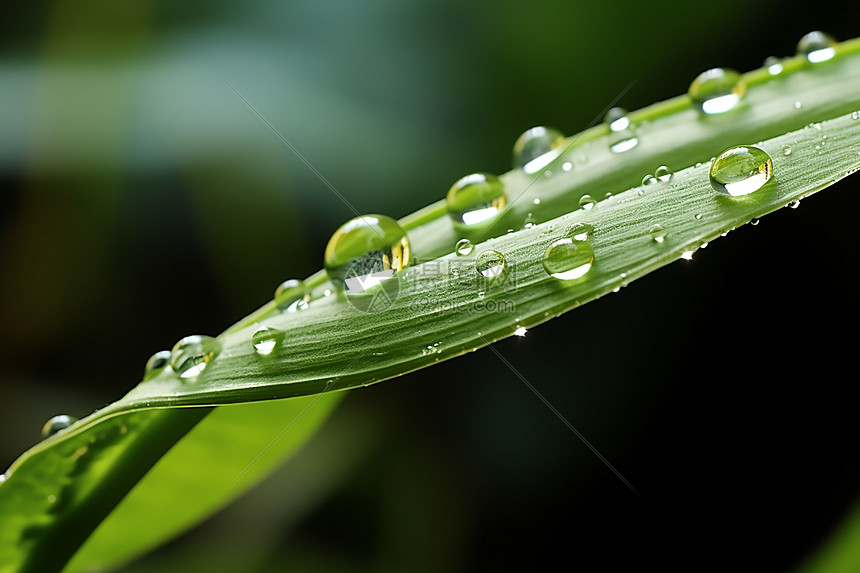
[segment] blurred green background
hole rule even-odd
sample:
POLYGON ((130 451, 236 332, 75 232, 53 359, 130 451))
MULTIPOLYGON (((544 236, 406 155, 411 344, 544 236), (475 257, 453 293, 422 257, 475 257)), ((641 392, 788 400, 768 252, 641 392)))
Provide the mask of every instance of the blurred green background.
MULTIPOLYGON (((267 300, 280 281, 318 271, 328 236, 352 214, 238 99, 225 80, 245 96, 358 210, 400 217, 442 197, 453 181, 470 171, 506 172, 514 139, 531 125, 548 124, 571 134, 585 128, 628 83, 636 82, 620 103, 631 110, 685 92, 692 77, 711 66, 754 69, 769 55, 790 55, 799 36, 817 27, 844 39, 858 35, 859 6, 781 2, 639 3, 393 1, 125 2, 77 0, 6 6, 0 22, 0 431, 0 468, 38 440, 41 423, 58 412, 81 416, 121 396, 139 380, 146 357, 189 333, 216 334, 267 300)), ((543 570, 556 563, 579 571, 662 563, 666 569, 791 569, 829 537, 860 496, 860 393, 857 386, 857 177, 740 231, 626 289, 496 347, 642 492, 637 498, 487 350, 351 394, 318 436, 285 468, 208 523, 127 569, 135 572, 207 569, 211 571, 390 571, 543 570)))

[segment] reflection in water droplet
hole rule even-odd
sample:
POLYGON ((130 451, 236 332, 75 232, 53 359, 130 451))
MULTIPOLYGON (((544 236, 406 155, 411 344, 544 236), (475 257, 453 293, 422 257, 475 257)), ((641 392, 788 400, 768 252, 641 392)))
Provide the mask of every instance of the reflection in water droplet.
POLYGON ((709 115, 724 113, 737 106, 746 91, 746 85, 740 74, 733 70, 722 68, 713 68, 702 73, 690 84, 688 94, 694 105, 704 113, 709 115))
POLYGON ((579 201, 580 207, 585 210, 591 210, 595 204, 595 200, 591 196, 586 194, 581 197, 579 201))
POLYGON ((63 414, 64 415, 58 415, 53 417, 46 422, 42 428, 41 432, 42 438, 47 438, 67 428, 77 421, 77 418, 63 414))
POLYGON ((476 269, 478 273, 487 278, 493 278, 501 275, 505 268, 506 262, 504 256, 500 252, 493 250, 488 250, 481 253, 476 260, 476 269))
POLYGON ((539 171, 551 163, 563 149, 564 137, 560 131, 551 127, 537 126, 527 130, 516 140, 513 150, 513 161, 514 167, 522 168, 525 173, 531 174, 539 171))
POLYGON ((459 256, 466 256, 472 253, 474 249, 474 245, 467 239, 463 238, 463 239, 458 240, 455 246, 455 253, 459 256))
POLYGON ((277 329, 263 326, 255 331, 252 336, 252 344, 256 353, 262 356, 267 356, 271 354, 277 345, 283 338, 285 333, 277 329))
POLYGON ((659 181, 664 182, 670 181, 673 176, 673 171, 663 164, 657 168, 655 172, 655 176, 659 181))
POLYGON ((208 365, 221 352, 221 345, 219 341, 212 337, 201 335, 192 335, 182 339, 172 348, 170 364, 174 372, 184 379, 194 378, 204 371, 208 365))
POLYGON ((760 148, 753 146, 739 146, 730 148, 719 155, 712 163, 709 174, 711 184, 714 189, 720 193, 735 197, 747 195, 756 191, 766 184, 771 178, 773 166, 770 156, 760 148))
POLYGON ((779 75, 783 70, 783 66, 779 58, 772 56, 767 58, 764 62, 764 66, 768 69, 768 73, 773 76, 779 75))
POLYGON ((496 176, 485 173, 475 173, 466 176, 457 181, 449 190, 446 197, 446 202, 448 213, 456 225, 473 226, 489 222, 503 209, 507 201, 507 197, 503 183, 496 176))
POLYGON ((586 241, 580 241, 569 238, 562 238, 549 245, 544 255, 542 263, 545 270, 551 277, 562 280, 574 280, 582 277, 591 269, 594 258, 594 253, 590 244, 586 241))
POLYGON ((830 35, 820 31, 813 31, 802 37, 798 43, 797 48, 797 54, 801 56, 805 56, 808 61, 812 63, 820 63, 831 59, 835 56, 837 43, 835 39, 830 35))
POLYGON ((155 377, 165 369, 169 364, 171 354, 169 350, 164 350, 157 352, 150 357, 146 363, 144 374, 144 380, 148 380, 155 377))
POLYGON ((666 235, 666 231, 660 224, 655 224, 650 227, 648 232, 654 242, 659 243, 663 243, 665 239, 666 235))
MULTIPOLYGON (((410 244, 406 234, 395 219, 382 215, 372 214, 351 219, 343 225, 332 235, 325 250, 324 265, 328 275, 335 287, 345 291, 347 295, 363 296, 367 290, 386 281, 408 266, 410 262, 410 244)), ((299 303, 296 310, 302 310, 308 306, 299 303)))

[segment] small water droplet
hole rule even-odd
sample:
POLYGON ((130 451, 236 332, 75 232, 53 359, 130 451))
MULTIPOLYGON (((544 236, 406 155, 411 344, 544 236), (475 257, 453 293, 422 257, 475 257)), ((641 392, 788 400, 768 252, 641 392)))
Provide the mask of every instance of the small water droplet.
POLYGON ((710 244, 707 242, 703 242, 699 247, 703 249, 708 247, 707 246, 710 244))
POLYGON ((475 173, 466 176, 457 181, 449 190, 446 197, 446 202, 448 213, 456 225, 471 227, 488 223, 503 209, 507 202, 507 197, 503 183, 496 176, 486 173, 475 173))
POLYGON ((661 164, 656 170, 654 176, 661 182, 666 182, 670 180, 673 176, 673 171, 666 166, 661 164))
POLYGON ((281 283, 276 289, 274 295, 274 301, 280 311, 294 311, 298 301, 309 298, 309 294, 307 293, 303 282, 295 279, 290 279, 281 283))
POLYGON ((591 196, 586 194, 581 197, 579 201, 580 207, 584 210, 591 210, 594 206, 596 202, 591 196))
POLYGON ((579 241, 585 241, 589 239, 594 230, 593 226, 587 223, 575 223, 565 229, 565 235, 579 241))
POLYGON ((563 149, 564 136, 559 130, 549 127, 537 126, 527 130, 516 140, 513 150, 513 166, 522 168, 525 173, 534 173, 542 169, 551 163, 563 149))
POLYGON ((793 200, 787 204, 788 207, 792 209, 797 209, 800 205, 800 200, 793 200))
POLYGON ((797 55, 801 56, 805 56, 810 63, 820 63, 831 59, 835 56, 837 41, 830 35, 820 31, 814 31, 807 34, 800 39, 797 45, 797 55))
POLYGON ((746 85, 740 74, 733 70, 722 68, 714 68, 701 73, 691 84, 687 93, 694 105, 704 113, 709 115, 724 113, 737 106, 746 91, 746 85))
POLYGON ((650 174, 646 174, 643 178, 641 182, 642 187, 643 186, 649 186, 657 183, 658 181, 654 175, 650 174))
POLYGON ((255 331, 252 336, 252 344, 256 353, 262 356, 267 356, 271 354, 279 343, 283 338, 285 333, 277 329, 263 326, 255 331))
POLYGON ((797 109, 801 109, 803 104, 802 103, 801 101, 795 101, 794 104, 794 108, 797 109))
POLYGON ((325 289, 323 292, 323 296, 326 297, 327 297, 331 296, 332 292, 330 289, 325 289))
POLYGON ((852 120, 856 120, 860 119, 860 111, 853 111, 850 116, 852 120))
POLYGON ((686 251, 681 254, 681 258, 687 260, 691 260, 693 259, 694 251, 686 251))
POLYGON ((515 336, 523 337, 527 334, 527 329, 524 327, 518 325, 515 330, 514 333, 515 336))
MULTIPOLYGON (((395 220, 384 215, 372 214, 354 218, 343 225, 333 234, 325 249, 324 266, 331 281, 336 287, 345 291, 347 295, 364 296, 365 291, 384 282, 408 266, 410 261, 410 245, 407 235, 395 220)), ((303 310, 302 305, 297 302, 297 310, 303 310)))
POLYGON ((815 129, 815 130, 820 132, 822 129, 821 123, 819 122, 812 122, 814 123, 810 123, 807 127, 811 129, 815 129))
POLYGON ((144 380, 148 380, 155 377, 165 369, 169 365, 171 353, 169 350, 164 350, 157 352, 150 357, 146 363, 144 374, 144 380))
POLYGON ((573 167, 573 163, 569 161, 567 161, 562 164, 562 170, 566 172, 571 171, 573 167))
POLYGON ((505 268, 506 262, 504 256, 499 252, 495 250, 486 250, 479 255, 476 261, 476 271, 483 276, 487 278, 493 278, 501 275, 505 268))
POLYGON ((455 246, 455 253, 459 256, 465 256, 469 255, 473 252, 474 248, 473 242, 472 244, 470 240, 464 238, 459 240, 458 240, 455 246))
POLYGON ((533 200, 533 204, 535 205, 539 205, 541 202, 542 201, 538 198, 536 198, 533 200))
POLYGON ((702 218, 702 214, 696 214, 695 217, 696 220, 701 220, 702 218))
POLYGON ((545 270, 551 277, 562 280, 574 280, 582 277, 591 269, 594 258, 594 253, 590 244, 586 241, 575 240, 571 238, 564 238, 551 243, 545 252, 542 263, 545 270))
POLYGON ((783 66, 779 58, 773 56, 767 57, 764 62, 764 66, 768 69, 768 73, 773 76, 779 75, 783 70, 783 66))
POLYGON ((745 196, 762 188, 771 178, 773 166, 770 156, 762 149, 752 146, 735 146, 721 153, 713 162, 710 169, 709 176, 711 185, 717 192, 734 197, 745 196))
POLYGON ((636 135, 635 130, 627 115, 627 111, 622 108, 616 107, 610 109, 605 116, 605 121, 610 130, 610 150, 614 153, 622 153, 634 148, 638 145, 639 141, 636 135))
POLYGON ((659 224, 654 224, 649 228, 648 232, 654 242, 661 244, 665 241, 666 233, 665 229, 659 224))
POLYGON ((184 379, 194 378, 204 371, 207 366, 221 352, 221 345, 219 341, 212 337, 201 335, 192 335, 182 339, 172 348, 170 364, 174 372, 184 379))
POLYGON ((43 439, 53 435, 67 428, 77 421, 77 418, 64 414, 62 415, 58 415, 53 417, 46 422, 42 428, 41 433, 43 439))
POLYGON ((485 292, 483 291, 479 291, 477 294, 478 298, 484 298, 485 294, 485 292))
POLYGON ((638 195, 640 196, 644 196, 645 192, 645 190, 640 188, 637 192, 638 195))
POLYGON ((792 149, 790 145, 785 145, 782 147, 783 155, 787 156, 791 155, 792 149))

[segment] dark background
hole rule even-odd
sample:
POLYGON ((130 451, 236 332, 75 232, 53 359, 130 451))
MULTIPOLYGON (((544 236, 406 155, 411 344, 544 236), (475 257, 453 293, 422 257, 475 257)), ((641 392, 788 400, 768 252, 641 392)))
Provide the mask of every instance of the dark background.
MULTIPOLYGON (((0 24, 0 467, 38 440, 41 423, 58 412, 81 416, 122 395, 139 380, 145 358, 190 332, 215 334, 265 302, 280 281, 317 271, 328 236, 352 214, 229 90, 228 80, 361 211, 402 216, 442 197, 452 182, 468 172, 509 170, 511 144, 524 129, 539 123, 579 132, 631 81, 638 80, 620 103, 631 110, 682 93, 696 74, 715 65, 751 70, 770 55, 790 55, 802 34, 819 27, 844 40, 857 35, 860 9, 822 3, 746 2, 697 3, 681 8, 669 1, 600 3, 416 1, 115 2, 90 0, 6 6, 0 24)), ((791 210, 781 210, 624 289, 496 347, 642 494, 634 495, 488 350, 352 393, 296 461, 214 519, 128 570, 335 571, 614 569, 657 565, 663 569, 792 569, 833 533, 860 495, 860 392, 857 387, 857 178, 849 178, 791 210), (279 504, 294 466, 305 467, 317 493, 300 504, 279 504)))

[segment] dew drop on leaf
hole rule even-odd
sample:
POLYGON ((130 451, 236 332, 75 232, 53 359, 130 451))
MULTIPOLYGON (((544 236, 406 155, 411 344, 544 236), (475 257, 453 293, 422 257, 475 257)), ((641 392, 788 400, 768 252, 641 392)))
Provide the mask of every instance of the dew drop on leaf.
POLYGON ((525 173, 531 174, 539 171, 551 163, 559 154, 563 150, 564 136, 559 130, 550 127, 536 126, 527 130, 516 140, 513 150, 513 164, 515 168, 522 168, 525 173))
POLYGON ((586 241, 581 241, 570 238, 564 238, 551 243, 545 252, 542 263, 545 270, 551 277, 561 280, 574 280, 582 277, 591 269, 594 259, 594 253, 590 244, 586 241))
POLYGON ((820 63, 831 59, 835 56, 837 41, 830 35, 820 31, 814 31, 807 34, 800 39, 797 45, 797 55, 803 56, 811 63, 820 63))
POLYGON ((622 153, 630 150, 634 148, 638 145, 639 141, 634 128, 627 115, 627 111, 622 108, 614 107, 609 110, 605 117, 605 122, 608 126, 610 131, 610 151, 614 153, 622 153))
POLYGON ((252 334, 252 344, 255 351, 258 355, 267 356, 271 354, 277 345, 284 337, 284 333, 278 329, 262 326, 252 334))
POLYGON ((193 335, 185 337, 175 344, 171 352, 170 365, 174 372, 184 379, 194 378, 203 372, 209 364, 221 352, 221 343, 213 337, 202 335, 193 335))
POLYGON ((171 352, 168 350, 163 350, 153 354, 146 362, 144 374, 144 380, 150 379, 156 376, 164 370, 170 362, 171 352))
POLYGON ((579 201, 579 204, 582 209, 587 211, 592 209, 596 202, 591 196, 586 194, 581 197, 579 201))
POLYGON ((657 243, 661 244, 665 241, 666 233, 665 229, 659 224, 655 224, 650 227, 648 232, 652 240, 657 243))
POLYGON ((736 71, 724 68, 714 68, 704 72, 695 78, 688 90, 688 94, 694 105, 704 113, 710 115, 724 113, 737 106, 746 91, 746 85, 740 74, 736 71))
POLYGON ((466 176, 457 181, 449 190, 446 197, 447 212, 455 224, 471 228, 488 223, 497 216, 507 203, 507 197, 504 185, 496 176, 486 173, 475 173, 466 176))
POLYGON ((42 428, 41 432, 42 438, 47 438, 57 433, 58 432, 67 428, 77 421, 77 418, 68 415, 62 414, 53 417, 46 422, 42 428))
POLYGON ((469 240, 465 238, 458 240, 455 246, 455 251, 456 255, 461 256, 465 256, 469 255, 473 252, 474 248, 473 243, 469 240))
POLYGON ((669 181, 673 176, 673 171, 663 164, 656 169, 654 176, 661 182, 665 182, 669 181))
POLYGON ((504 272, 506 264, 505 257, 499 252, 495 250, 488 250, 481 253, 478 257, 475 264, 476 271, 483 276, 487 278, 493 278, 499 276, 504 272))
POLYGON ((720 154, 712 163, 709 174, 710 182, 712 186, 717 192, 734 197, 745 196, 762 188, 771 178, 773 167, 771 157, 763 150, 754 146, 737 146, 728 149, 720 154))

